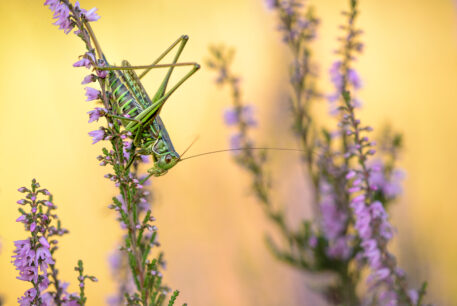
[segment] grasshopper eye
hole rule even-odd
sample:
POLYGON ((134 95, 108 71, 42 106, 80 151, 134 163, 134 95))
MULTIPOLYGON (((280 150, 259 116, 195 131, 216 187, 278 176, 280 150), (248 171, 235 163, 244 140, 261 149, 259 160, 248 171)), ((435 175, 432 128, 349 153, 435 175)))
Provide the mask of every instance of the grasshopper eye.
POLYGON ((165 158, 165 161, 167 164, 171 162, 172 160, 172 156, 171 155, 167 155, 165 158))

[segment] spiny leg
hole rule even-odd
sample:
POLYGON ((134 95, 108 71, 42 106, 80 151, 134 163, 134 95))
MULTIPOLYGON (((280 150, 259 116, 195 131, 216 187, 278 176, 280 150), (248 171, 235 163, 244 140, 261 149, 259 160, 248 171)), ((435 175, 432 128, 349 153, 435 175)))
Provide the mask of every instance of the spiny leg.
POLYGON ((177 63, 178 60, 183 51, 188 39, 188 35, 183 35, 178 39, 159 56, 151 65, 145 66, 135 66, 125 65, 121 66, 95 67, 96 69, 103 70, 119 70, 146 69, 138 78, 140 79, 147 74, 152 68, 157 68, 170 67, 162 83, 158 89, 152 100, 153 101, 157 100, 163 96, 166 90, 167 85, 173 71, 174 67, 179 66, 196 65, 196 63, 177 63), (178 50, 171 64, 158 64, 169 52, 175 48, 179 44, 178 50))
MULTIPOLYGON (((192 70, 190 71, 174 85, 175 86, 166 93, 166 94, 156 98, 157 94, 152 101, 154 103, 143 111, 131 121, 136 121, 137 124, 141 124, 137 121, 141 118, 147 118, 141 121, 141 123, 145 123, 148 119, 152 119, 150 115, 158 114, 159 108, 163 106, 163 105, 171 94, 191 76, 199 69, 200 69, 200 65, 191 61, 190 63, 182 63, 166 64, 158 65, 136 66, 123 66, 93 67, 96 69, 111 71, 118 70, 132 70, 150 68, 161 68, 165 67, 186 66, 193 66, 192 70)), ((135 122, 132 122, 127 125, 127 128, 132 128, 135 126, 135 122)), ((179 56, 180 52, 176 55, 175 61, 179 56)), ((165 80, 164 82, 161 87, 164 86, 165 80)))
MULTIPOLYGON (((199 64, 194 62, 180 63, 176 63, 183 50, 186 41, 183 41, 173 61, 173 63, 169 64, 155 64, 144 66, 133 66, 129 65, 117 66, 109 66, 103 67, 99 66, 95 66, 94 69, 109 71, 122 70, 128 70, 147 69, 151 70, 153 68, 164 68, 168 67, 169 70, 162 83, 156 93, 152 99, 153 102, 161 98, 164 94, 170 77, 174 67, 181 66, 188 66, 199 67, 199 64)), ((138 81, 139 83, 139 78, 138 81)))
MULTIPOLYGON (((157 115, 160 109, 171 95, 189 78, 201 67, 196 63, 191 71, 190 71, 183 77, 167 92, 159 99, 155 101, 153 101, 152 105, 147 108, 134 118, 142 122, 140 124, 144 124, 153 118, 153 116, 157 115)), ((127 125, 128 129, 136 127, 138 123, 132 122, 127 125)))
POLYGON ((121 116, 110 114, 109 113, 107 114, 106 115, 113 118, 129 121, 130 121, 138 123, 140 123, 140 121, 136 120, 137 119, 127 117, 121 116))
MULTIPOLYGON (((196 63, 177 63, 177 59, 178 59, 183 49, 189 38, 187 35, 183 35, 179 38, 171 45, 150 65, 145 66, 119 67, 110 67, 112 68, 95 66, 94 68, 101 70, 115 70, 138 69, 147 69, 139 76, 139 80, 144 76, 153 68, 171 67, 169 71, 166 78, 162 84, 162 86, 165 82, 165 88, 174 66, 199 65, 196 63), (180 47, 174 60, 172 64, 157 65, 168 53, 176 47, 180 43, 181 43, 180 47)), ((95 48, 100 58, 105 58, 94 32, 88 22, 83 22, 95 46, 95 48)))
POLYGON ((149 69, 158 68, 165 68, 183 66, 192 66, 199 65, 198 63, 194 62, 185 62, 183 63, 162 64, 150 65, 129 66, 94 66, 94 69, 99 70, 109 71, 122 70, 131 70, 142 69, 146 69, 151 68, 149 69))
MULTIPOLYGON (((189 38, 187 35, 183 35, 179 38, 162 53, 152 64, 153 65, 157 64, 175 47, 180 43, 181 43, 180 49, 183 49, 189 38)), ((139 77, 140 79, 146 75, 151 69, 150 67, 149 69, 145 70, 139 77)), ((182 52, 178 51, 179 54, 182 52)), ((176 63, 176 60, 173 62, 176 63)))
MULTIPOLYGON (((167 85, 172 73, 175 66, 170 66, 170 67, 162 83, 158 89, 152 100, 152 101, 156 101, 157 100, 163 96, 166 90, 167 85)), ((181 42, 178 50, 173 60, 172 64, 176 64, 180 56, 183 51, 186 44, 188 40, 188 36, 182 36, 181 38, 181 42)), ((141 74, 140 78, 146 74, 150 70, 147 70, 141 74)))

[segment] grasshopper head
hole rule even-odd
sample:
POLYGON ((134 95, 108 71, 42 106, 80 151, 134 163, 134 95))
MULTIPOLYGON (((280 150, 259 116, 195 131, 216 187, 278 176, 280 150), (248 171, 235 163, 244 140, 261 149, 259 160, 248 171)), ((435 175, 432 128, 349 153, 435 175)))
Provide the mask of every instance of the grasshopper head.
POLYGON ((179 154, 175 152, 168 152, 155 161, 154 167, 148 170, 149 173, 155 176, 160 176, 166 173, 167 173, 167 171, 173 167, 179 162, 180 158, 179 154))

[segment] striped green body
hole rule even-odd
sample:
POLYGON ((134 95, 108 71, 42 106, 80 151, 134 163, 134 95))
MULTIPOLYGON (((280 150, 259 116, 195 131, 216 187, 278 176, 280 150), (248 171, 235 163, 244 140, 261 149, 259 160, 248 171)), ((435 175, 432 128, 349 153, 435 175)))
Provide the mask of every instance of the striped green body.
MULTIPOLYGON (((122 123, 132 134, 137 140, 136 146, 140 147, 140 153, 144 155, 152 155, 154 163, 154 167, 149 171, 156 176, 164 174, 172 167, 176 164, 179 159, 179 155, 175 150, 165 127, 159 115, 160 108, 155 112, 144 117, 145 110, 153 104, 143 87, 136 73, 132 70, 115 70, 109 72, 108 78, 110 95, 110 102, 113 110, 118 116, 133 119, 143 116, 142 118, 143 124, 132 127, 128 127, 132 120, 124 119, 119 119, 122 123), (134 136, 140 133, 139 137, 134 136)), ((123 61, 122 66, 130 66, 127 61, 123 61)), ((159 92, 153 99, 158 99, 162 96, 159 92)))

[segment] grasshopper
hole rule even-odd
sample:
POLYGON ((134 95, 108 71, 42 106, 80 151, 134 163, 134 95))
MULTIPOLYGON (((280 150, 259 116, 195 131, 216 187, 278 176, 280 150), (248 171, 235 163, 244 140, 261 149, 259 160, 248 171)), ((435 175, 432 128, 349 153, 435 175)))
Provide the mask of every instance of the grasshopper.
POLYGON ((178 63, 179 58, 188 40, 188 36, 184 35, 179 38, 158 57, 151 65, 141 66, 131 66, 128 61, 124 60, 121 66, 110 66, 107 61, 89 24, 84 23, 93 41, 99 56, 103 61, 104 66, 98 65, 94 69, 108 71, 107 79, 107 89, 110 93, 109 100, 112 114, 108 115, 120 120, 125 129, 134 135, 133 144, 138 149, 138 153, 144 155, 152 155, 154 166, 147 171, 151 176, 161 176, 178 163, 181 158, 174 148, 164 124, 159 115, 163 106, 170 96, 189 78, 200 68, 199 64, 193 62, 187 63, 178 63), (165 77, 152 99, 148 95, 140 81, 151 69, 169 67, 165 77), (176 83, 172 88, 167 91, 167 85, 173 71, 176 66, 192 66, 191 70, 176 83), (159 64, 162 59, 178 45, 178 49, 171 64, 159 64), (135 72, 136 68, 145 70, 138 76, 135 72))
MULTIPOLYGON (((96 66, 95 69, 109 71, 107 76, 110 104, 113 114, 107 114, 120 120, 125 129, 134 135, 133 145, 140 149, 136 152, 143 155, 152 155, 154 166, 147 171, 152 176, 160 176, 165 174, 180 161, 204 155, 230 151, 251 150, 303 151, 294 149, 280 148, 242 148, 218 150, 195 155, 183 159, 182 157, 189 147, 180 156, 175 150, 164 124, 159 115, 164 104, 170 96, 189 78, 200 68, 199 64, 193 62, 189 63, 178 63, 179 58, 188 40, 188 36, 184 35, 179 38, 158 57, 151 65, 141 66, 131 66, 128 61, 123 61, 121 66, 110 66, 107 61, 89 24, 84 23, 94 43, 99 57, 104 61, 104 66, 96 66), (168 66, 169 69, 162 83, 151 100, 147 94, 140 80, 153 68, 163 68, 168 66), (192 66, 191 70, 184 76, 167 92, 166 89, 173 69, 178 66, 192 66), (178 50, 171 64, 158 64, 164 57, 178 45, 178 50), (146 69, 139 76, 134 72, 138 69, 146 69)), ((131 158, 129 166, 133 159, 131 158)))

